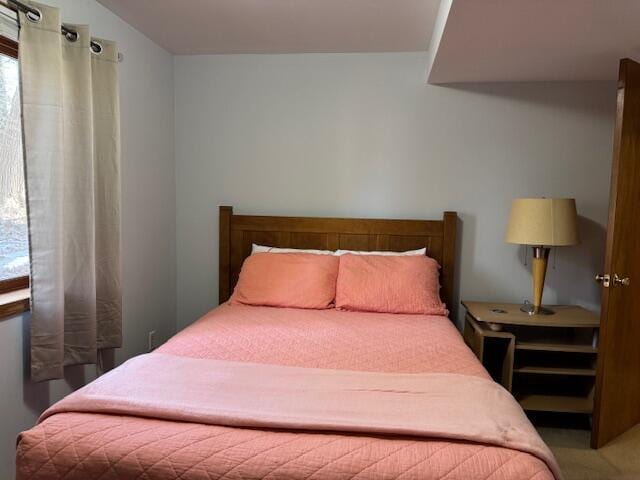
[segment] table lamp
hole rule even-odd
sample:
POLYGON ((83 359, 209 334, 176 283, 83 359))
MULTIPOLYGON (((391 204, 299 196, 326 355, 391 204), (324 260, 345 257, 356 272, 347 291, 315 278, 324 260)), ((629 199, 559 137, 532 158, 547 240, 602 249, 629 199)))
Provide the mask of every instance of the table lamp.
POLYGON ((521 307, 522 311, 531 315, 546 314, 554 314, 553 310, 542 307, 542 298, 550 247, 575 245, 579 243, 576 204, 574 199, 522 198, 513 200, 505 239, 507 243, 532 246, 533 250, 532 270, 533 282, 533 304, 526 303, 521 307))

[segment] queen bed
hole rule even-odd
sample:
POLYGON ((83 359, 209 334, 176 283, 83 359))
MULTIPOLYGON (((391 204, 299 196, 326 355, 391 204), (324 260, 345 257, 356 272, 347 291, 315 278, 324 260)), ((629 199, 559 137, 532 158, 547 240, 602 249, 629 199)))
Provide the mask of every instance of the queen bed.
MULTIPOLYGON (((454 438, 420 436, 345 429, 277 427, 223 424, 186 417, 122 414, 119 410, 55 408, 34 427, 19 436, 17 451, 17 479, 312 479, 521 480, 525 479, 546 480, 554 478, 549 460, 518 448, 454 438)), ((446 316, 339 311, 335 309, 310 310, 227 304, 245 261, 254 243, 279 247, 395 251, 427 247, 427 254, 441 264, 442 299, 451 307, 455 264, 456 214, 446 212, 442 221, 371 220, 241 216, 233 214, 231 207, 220 207, 220 305, 157 349, 158 355, 203 361, 223 361, 235 365, 269 365, 273 368, 298 368, 395 374, 452 374, 473 381, 490 377, 465 344, 456 328, 446 316)), ((474 397, 464 399, 470 412, 474 410, 474 397)))

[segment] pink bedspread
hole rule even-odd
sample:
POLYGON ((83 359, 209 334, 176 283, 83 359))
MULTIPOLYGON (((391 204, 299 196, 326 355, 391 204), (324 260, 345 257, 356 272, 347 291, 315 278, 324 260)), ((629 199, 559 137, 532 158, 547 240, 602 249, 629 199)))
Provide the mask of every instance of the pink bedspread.
MULTIPOLYGON (((545 464, 534 456, 514 450, 466 442, 356 434, 308 433, 229 427, 112 415, 81 413, 61 413, 52 416, 20 437, 17 456, 18 478, 187 479, 260 479, 378 479, 524 479, 549 480, 553 478, 545 464)), ((421 372, 461 373, 487 377, 485 372, 464 344, 455 328, 445 318, 405 315, 359 314, 332 310, 304 312, 297 310, 222 306, 179 334, 161 348, 160 352, 186 356, 323 368, 414 373, 421 372)))

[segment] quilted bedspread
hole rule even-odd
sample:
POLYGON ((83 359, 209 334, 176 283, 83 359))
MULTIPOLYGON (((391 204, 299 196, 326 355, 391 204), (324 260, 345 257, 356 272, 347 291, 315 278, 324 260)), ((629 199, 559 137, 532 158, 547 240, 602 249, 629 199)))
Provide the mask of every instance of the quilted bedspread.
MULTIPOLYGON (((374 435, 236 428, 135 417, 86 413, 59 413, 20 435, 17 452, 17 479, 324 479, 379 479, 552 480, 552 474, 541 460, 520 451, 466 442, 374 435)), ((213 311, 160 347, 159 352, 183 356, 322 368, 408 373, 431 372, 488 376, 450 321, 443 317, 353 313, 333 310, 311 311, 225 305, 213 311)))

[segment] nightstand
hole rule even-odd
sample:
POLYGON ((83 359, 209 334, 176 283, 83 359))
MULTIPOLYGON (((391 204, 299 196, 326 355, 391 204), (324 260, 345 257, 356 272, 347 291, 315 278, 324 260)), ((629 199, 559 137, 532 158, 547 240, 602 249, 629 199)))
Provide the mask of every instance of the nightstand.
POLYGON ((462 301, 466 310, 464 336, 466 342, 495 380, 511 392, 526 411, 535 411, 592 414, 593 405, 598 347, 599 315, 578 306, 552 306, 556 314, 531 316, 520 311, 520 305, 515 304, 462 301))

